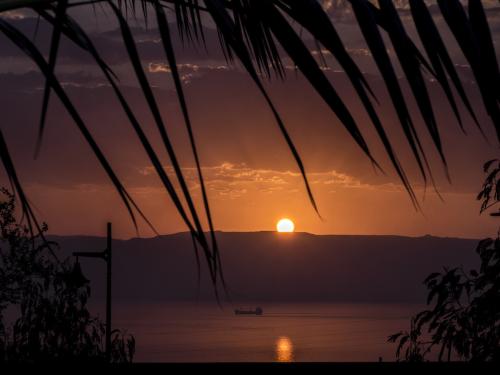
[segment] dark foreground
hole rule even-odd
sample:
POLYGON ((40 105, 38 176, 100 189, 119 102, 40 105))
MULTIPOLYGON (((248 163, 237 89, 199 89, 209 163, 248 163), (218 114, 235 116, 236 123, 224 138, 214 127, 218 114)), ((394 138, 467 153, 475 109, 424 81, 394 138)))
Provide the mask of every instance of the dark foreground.
POLYGON ((226 373, 234 375, 249 374, 303 373, 305 374, 316 373, 343 374, 347 373, 390 374, 422 374, 426 375, 430 373, 447 374, 467 373, 472 374, 496 374, 500 368, 499 363, 426 363, 357 363, 336 363, 174 363, 143 363, 124 365, 101 365, 78 363, 70 363, 16 364, 0 365, 0 370, 8 370, 4 373, 16 374, 16 372, 35 374, 39 373, 90 374, 128 373, 147 374, 199 374, 203 373, 214 374, 226 373))

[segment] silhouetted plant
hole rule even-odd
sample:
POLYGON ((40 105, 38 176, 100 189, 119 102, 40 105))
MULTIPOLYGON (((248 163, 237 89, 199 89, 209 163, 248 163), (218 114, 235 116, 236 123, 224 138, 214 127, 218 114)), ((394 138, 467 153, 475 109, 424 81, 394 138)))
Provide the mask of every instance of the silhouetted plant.
MULTIPOLYGON (((423 281, 429 291, 426 304, 432 308, 423 311, 412 317, 410 331, 403 331, 389 336, 389 341, 398 343, 396 354, 398 360, 413 361, 422 361, 436 348, 438 361, 455 359, 471 361, 500 361, 500 237, 497 233, 497 239, 488 238, 480 241, 476 249, 480 259, 480 270, 471 270, 467 272, 461 267, 449 269, 445 267, 443 272, 432 273, 423 281)), ((492 160, 484 164, 484 171, 488 174, 482 189, 477 198, 482 201, 481 213, 500 202, 500 161, 492 160)), ((498 212, 493 212, 491 216, 500 216, 498 212)))
MULTIPOLYGON (((483 188, 477 197, 478 200, 482 200, 482 203, 480 211, 481 213, 491 208, 496 205, 500 202, 500 176, 499 178, 500 170, 500 161, 496 159, 493 159, 484 164, 484 172, 488 174, 483 185, 483 188)), ((489 214, 492 216, 500 216, 500 212, 493 212, 489 214)))
MULTIPOLYGON (((87 303, 90 293, 89 281, 83 276, 79 263, 68 260, 60 261, 52 250, 57 248, 57 243, 41 240, 40 235, 33 237, 28 227, 17 222, 15 216, 15 198, 9 191, 1 188, 2 198, 0 204, 0 361, 52 361, 56 360, 105 361, 104 337, 105 331, 103 323, 88 312, 87 303)), ((112 362, 130 362, 133 358, 135 347, 135 339, 117 330, 113 332, 111 358, 112 362)), ((42 227, 42 234, 48 230, 45 223, 42 227)))

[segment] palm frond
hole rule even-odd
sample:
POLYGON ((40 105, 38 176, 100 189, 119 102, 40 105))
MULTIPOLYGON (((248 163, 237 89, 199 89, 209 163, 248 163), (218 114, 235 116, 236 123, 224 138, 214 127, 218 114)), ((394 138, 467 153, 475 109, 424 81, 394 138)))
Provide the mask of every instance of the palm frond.
POLYGON ((412 91, 422 116, 436 148, 443 162, 446 167, 446 159, 442 148, 441 139, 435 118, 432 106, 421 69, 421 61, 414 52, 415 51, 407 41, 409 38, 400 19, 393 3, 389 0, 380 0, 380 9, 387 22, 387 33, 388 33, 412 91))
POLYGON ((34 239, 36 234, 38 234, 44 242, 47 248, 55 259, 59 261, 50 242, 46 240, 42 227, 38 221, 36 216, 34 213, 27 196, 24 191, 23 186, 17 174, 15 166, 10 154, 3 132, 0 129, 0 158, 10 183, 12 192, 16 193, 21 204, 23 216, 26 220, 28 229, 31 233, 31 237, 34 239))
MULTIPOLYGON (((40 119, 39 131, 37 141, 35 152, 35 158, 39 153, 43 136, 50 97, 50 85, 47 79, 44 89, 42 108, 40 119)), ((53 23, 53 29, 50 50, 49 59, 48 63, 50 71, 54 74, 60 40, 61 34, 61 27, 60 23, 53 23)), ((58 1, 55 11, 57 19, 63 18, 67 8, 67 0, 58 1)))
MULTIPOLYGON (((202 171, 190 118, 188 109, 178 69, 175 55, 172 44, 167 18, 164 11, 159 2, 156 2, 155 7, 157 17, 157 21, 162 40, 163 45, 172 74, 176 90, 182 111, 190 142, 192 153, 194 157, 199 180, 201 188, 203 202, 206 216, 211 237, 213 255, 215 259, 220 259, 217 242, 215 235, 214 227, 207 194, 202 171)), ((214 263, 214 277, 218 276, 217 267, 220 266, 218 261, 214 263)), ((220 272, 224 287, 225 283, 222 272, 220 272)), ((197 264, 199 268, 199 261, 197 257, 197 264)), ((197 249, 195 245, 195 252, 197 255, 197 249)))
POLYGON ((362 0, 351 0, 352 8, 362 33, 366 41, 368 47, 381 74, 399 119, 401 126, 414 157, 419 167, 424 182, 427 182, 427 174, 430 173, 430 167, 427 161, 425 154, 405 100, 395 71, 393 67, 382 37, 378 28, 373 14, 370 10, 366 1, 362 0))
POLYGON ((476 124, 481 131, 480 125, 464 90, 455 68, 437 28, 427 7, 423 0, 411 0, 409 2, 413 18, 417 31, 436 74, 436 78, 445 93, 450 104, 461 128, 465 132, 460 114, 453 96, 446 74, 448 74, 453 83, 455 88, 460 96, 463 103, 476 124))
POLYGON ((474 75, 482 97, 485 108, 492 120, 496 130, 498 139, 500 140, 500 122, 499 93, 498 85, 500 76, 494 50, 488 25, 484 15, 484 10, 480 1, 469 1, 469 18, 460 0, 438 0, 439 7, 444 18, 468 62, 474 75))
POLYGON ((330 19, 325 13, 319 3, 313 0, 289 0, 283 10, 303 25, 319 43, 321 43, 337 60, 347 75, 352 85, 356 91, 375 128, 396 171, 410 195, 413 203, 418 207, 418 202, 406 175, 397 157, 394 152, 393 147, 379 118, 369 98, 368 93, 376 100, 376 98, 374 94, 359 68, 354 61, 349 55, 342 41, 330 19))
POLYGON ((3 19, 0 19, 0 30, 30 58, 38 67, 43 73, 47 79, 51 87, 59 98, 96 156, 101 165, 108 175, 120 196, 127 209, 134 224, 137 228, 137 224, 133 208, 149 223, 147 219, 126 190, 112 168, 101 150, 74 106, 42 55, 28 38, 13 26, 3 19))
MULTIPOLYGON (((117 84, 116 77, 112 71, 99 56, 97 51, 90 38, 70 16, 66 15, 58 20, 45 11, 40 11, 40 15, 50 23, 60 22, 64 35, 74 42, 78 46, 91 54, 97 63, 113 90, 143 147, 165 188, 187 227, 191 231, 193 238, 204 244, 204 242, 200 241, 198 231, 194 228, 183 207, 180 199, 158 156, 129 105, 117 84)), ((202 246, 208 259, 212 259, 208 246, 202 246)))
POLYGON ((237 56, 253 80, 264 97, 272 112, 283 136, 298 166, 303 178, 310 201, 315 211, 319 214, 318 208, 314 199, 306 174, 305 168, 298 152, 279 114, 263 86, 258 76, 243 38, 237 29, 235 24, 221 0, 205 0, 205 4, 212 17, 217 24, 222 35, 222 37, 227 46, 231 48, 237 56))
MULTIPOLYGON (((36 64, 46 79, 42 100, 37 151, 41 145, 51 93, 55 94, 67 110, 115 187, 135 223, 135 211, 146 219, 120 181, 62 86, 55 73, 61 38, 65 38, 91 56, 111 87, 142 146, 181 218, 205 256, 213 283, 222 275, 220 257, 194 133, 172 43, 168 12, 173 12, 179 33, 183 42, 205 46, 204 25, 205 18, 214 25, 219 36, 221 49, 229 63, 238 60, 262 94, 301 173, 310 202, 315 211, 320 212, 309 184, 304 163, 276 107, 264 87, 261 77, 270 78, 274 72, 281 79, 287 78, 282 59, 288 57, 338 118, 353 140, 372 163, 378 165, 358 124, 335 87, 335 82, 330 82, 303 37, 303 31, 309 34, 316 45, 325 47, 341 66, 367 114, 390 161, 415 207, 419 210, 419 203, 405 170, 390 140, 391 134, 385 129, 377 109, 378 99, 354 59, 350 56, 342 38, 335 28, 335 23, 317 0, 62 0, 2 0, 0 4, 0 12, 30 8, 53 27, 48 60, 30 38, 0 17, 0 31, 5 35, 36 64), (181 166, 142 64, 130 26, 128 16, 137 19, 142 15, 147 26, 153 11, 167 62, 170 68, 201 186, 203 208, 211 238, 207 240, 199 211, 195 205, 182 172, 181 166), (91 38, 78 23, 68 15, 68 10, 98 4, 109 5, 119 25, 129 60, 174 170, 174 176, 180 187, 179 194, 174 187, 174 179, 168 176, 156 151, 122 92, 116 75, 97 50, 91 38)), ((434 149, 438 152, 447 174, 445 146, 440 135, 446 125, 437 122, 427 86, 427 75, 436 79, 461 129, 465 131, 464 122, 459 110, 459 99, 480 130, 484 128, 479 122, 435 21, 424 0, 409 0, 409 7, 423 50, 411 38, 392 0, 379 0, 377 6, 366 0, 349 0, 353 15, 383 81, 411 154, 426 186, 429 181, 434 185, 433 170, 415 125, 417 121, 411 114, 396 72, 395 63, 400 64, 434 149), (393 62, 387 51, 389 47, 382 36, 382 32, 387 34, 395 54, 393 62)), ((485 108, 500 139, 500 75, 491 32, 482 2, 478 0, 469 0, 467 8, 458 0, 437 0, 440 12, 468 62, 473 73, 485 108)), ((35 218, 17 175, 4 138, 0 132, 0 155, 8 176, 19 196, 26 215, 36 224, 35 218)), ((198 265, 198 248, 194 247, 198 265)))

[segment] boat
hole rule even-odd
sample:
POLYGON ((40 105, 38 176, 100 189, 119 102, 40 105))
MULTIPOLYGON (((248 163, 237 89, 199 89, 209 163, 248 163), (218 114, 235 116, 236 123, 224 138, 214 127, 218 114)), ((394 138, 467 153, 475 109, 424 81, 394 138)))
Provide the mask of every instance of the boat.
POLYGON ((244 308, 234 310, 235 315, 261 315, 263 314, 263 310, 261 307, 257 307, 254 309, 242 309, 244 308))

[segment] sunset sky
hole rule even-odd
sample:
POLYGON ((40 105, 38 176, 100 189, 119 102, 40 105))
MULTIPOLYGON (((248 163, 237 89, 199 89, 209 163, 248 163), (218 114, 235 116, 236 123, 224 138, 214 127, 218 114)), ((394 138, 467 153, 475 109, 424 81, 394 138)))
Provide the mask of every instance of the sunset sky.
MULTIPOLYGON (((413 183, 423 211, 417 212, 389 163, 360 103, 343 73, 333 59, 325 54, 329 66, 324 70, 358 121, 386 175, 376 171, 333 114, 299 73, 285 60, 287 80, 274 79, 266 85, 303 159, 322 219, 315 212, 309 201, 300 173, 265 102, 249 78, 237 64, 229 65, 220 50, 216 31, 206 22, 207 49, 182 46, 177 31, 173 32, 180 70, 198 145, 216 229, 224 231, 249 231, 274 230, 280 217, 289 217, 295 222, 296 230, 320 234, 380 234, 452 236, 474 238, 495 235, 499 223, 486 215, 479 215, 479 202, 475 200, 483 181, 482 164, 498 155, 498 147, 491 121, 485 113, 470 70, 451 36, 441 27, 446 43, 489 142, 479 132, 466 112, 462 110, 467 136, 462 133, 440 87, 430 79, 428 85, 439 122, 444 123, 442 136, 451 178, 450 184, 422 123, 418 127, 433 166, 437 187, 444 200, 440 200, 430 185, 425 190, 398 125, 394 110, 388 102, 385 88, 348 8, 335 9, 334 2, 326 2, 336 26, 352 56, 364 71, 380 102, 379 111, 413 183)), ((52 97, 44 142, 40 156, 35 161, 34 154, 44 83, 43 78, 10 42, 0 36, 0 99, 3 104, 1 127, 8 141, 21 179, 40 219, 48 223, 52 234, 103 235, 105 221, 113 221, 116 236, 122 238, 137 236, 134 227, 118 195, 74 124, 56 98, 52 97)), ((62 44, 56 72, 121 179, 159 232, 163 234, 186 230, 107 84, 88 57, 64 40, 62 44)), ((134 35, 169 132, 173 139, 190 189, 200 205, 200 189, 177 99, 154 21, 145 29, 139 16, 134 35)), ((93 37, 99 50, 120 78, 121 86, 163 159, 166 169, 171 169, 140 91, 131 71, 119 31, 111 13, 98 11, 98 19, 90 9, 72 11, 93 37)), ((37 21, 28 13, 8 13, 9 21, 30 35, 34 34, 37 21)), ((490 1, 488 13, 498 56, 500 35, 500 8, 497 1, 490 1)), ((36 39, 37 44, 48 51, 51 29, 41 20, 36 39)), ((140 236, 154 235, 144 223, 140 223, 140 236)), ((416 36, 410 19, 406 16, 405 21, 411 35, 416 36)), ((408 104, 419 121, 415 103, 409 99, 408 104)), ((318 55, 315 44, 304 35, 309 46, 318 55)), ((7 185, 6 176, 1 174, 1 184, 7 185)), ((407 86, 404 78, 400 77, 403 88, 407 86)), ((438 26, 444 24, 438 16, 438 26)))

